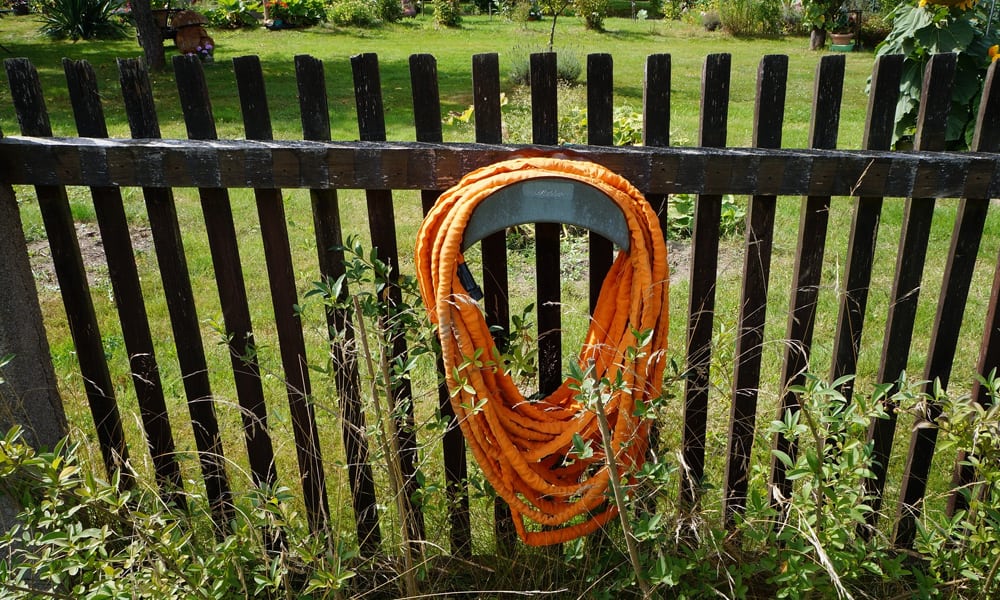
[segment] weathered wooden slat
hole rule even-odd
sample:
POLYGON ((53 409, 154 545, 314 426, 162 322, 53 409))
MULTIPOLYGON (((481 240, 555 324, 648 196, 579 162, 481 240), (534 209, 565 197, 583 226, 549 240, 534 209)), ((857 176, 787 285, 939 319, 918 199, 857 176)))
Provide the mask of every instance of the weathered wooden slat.
MULTIPOLYGON (((975 151, 1000 152, 1000 82, 996 73, 998 68, 994 61, 988 69, 978 115, 976 129, 971 147, 975 151)), ((986 320, 976 372, 985 377, 1000 366, 1000 315, 997 309, 998 299, 1000 299, 1000 259, 998 259, 986 320)), ((958 457, 954 466, 952 484, 953 490, 949 497, 947 508, 948 516, 954 515, 956 511, 968 509, 968 500, 964 489, 975 480, 975 470, 967 463, 968 455, 962 452, 958 457)), ((972 398, 984 406, 990 406, 992 401, 987 388, 977 379, 973 384, 972 398)))
MULTIPOLYGON (((437 367, 439 375, 438 395, 439 409, 442 415, 449 419, 449 424, 443 435, 442 443, 447 495, 449 502, 450 546, 452 554, 466 558, 472 558, 472 538, 467 483, 467 468, 464 438, 456 419, 443 373, 443 363, 438 355, 437 367)), ((425 142, 441 142, 443 135, 436 59, 430 54, 415 54, 410 56, 411 90, 417 141, 425 142)), ((421 190, 422 209, 425 215, 433 206, 440 194, 438 190, 421 190)))
MULTIPOLYGON (((510 323, 506 237, 506 231, 500 231, 481 240, 481 248, 483 264, 483 276, 484 304, 487 322, 493 331, 494 341, 502 353, 508 350, 510 323)), ((500 98, 501 92, 498 55, 494 53, 473 55, 472 66, 476 141, 481 143, 502 144, 502 120, 500 98)), ((498 552, 508 554, 513 551, 516 541, 516 534, 509 506, 499 497, 494 500, 494 535, 498 552)))
MULTIPOLYGON (((12 136, 0 139, 0 181, 12 184, 106 186, 347 189, 446 189, 456 183, 465 172, 505 159, 527 147, 459 143, 431 144, 416 142, 345 142, 213 140, 50 138, 12 136)), ((561 151, 602 165, 624 176, 646 194, 696 193, 701 194, 836 195, 951 198, 1000 196, 1000 157, 989 153, 948 153, 797 149, 771 150, 748 148, 664 147, 648 146, 614 147, 560 146, 561 151)))
MULTIPOLYGON (((587 58, 587 116, 588 144, 596 146, 613 146, 613 60, 611 54, 590 54, 587 58)), ((592 314, 596 305, 602 284, 611 266, 613 258, 613 243, 595 232, 589 232, 589 309, 592 314)))
MULTIPOLYGON (((750 200, 744 246, 745 252, 738 331, 735 352, 733 397, 729 425, 729 448, 725 474, 724 511, 727 526, 734 526, 736 515, 743 512, 746 502, 755 425, 769 281, 776 202, 776 196, 753 196, 750 200)), ((786 92, 788 56, 770 55, 762 58, 758 71, 754 126, 754 146, 777 149, 781 144, 786 92)))
MULTIPOLYGON (((297 314, 298 297, 281 191, 270 189, 256 189, 255 194, 277 332, 288 400, 292 412, 307 510, 312 531, 322 532, 328 527, 329 509, 319 442, 319 433, 311 400, 311 385, 301 322, 297 314), (299 445, 300 439, 305 447, 299 445)), ((269 110, 261 67, 258 57, 242 57, 234 60, 234 64, 247 139, 266 140, 273 137, 269 110)))
MULTIPOLYGON (((562 381, 561 280, 560 240, 561 226, 557 223, 535 223, 535 232, 537 341, 538 345, 539 393, 548 394, 556 390, 562 381)), ((558 141, 557 76, 555 52, 534 53, 530 57, 530 80, 532 115, 532 142, 541 145, 556 145, 558 141)))
MULTIPOLYGON (((894 280, 890 297, 884 340, 877 378, 881 382, 894 382, 905 369, 908 358, 935 200, 927 197, 915 197, 907 200, 904 210, 903 225, 898 248, 894 280)), ((915 145, 919 150, 940 151, 944 149, 944 135, 950 103, 950 93, 956 63, 954 55, 938 55, 931 59, 924 74, 921 108, 919 112, 915 145)), ((869 429, 869 438, 873 444, 873 472, 875 477, 869 480, 868 492, 873 496, 869 522, 873 527, 881 511, 882 498, 896 424, 895 411, 889 411, 889 419, 874 419, 869 429)))
MULTIPOLYGON (((420 488, 416 476, 417 450, 413 409, 413 397, 409 378, 400 378, 391 389, 393 407, 404 407, 404 417, 397 420, 397 430, 400 453, 400 465, 404 481, 404 500, 407 504, 407 524, 409 539, 414 540, 425 539, 422 509, 413 500, 420 488)), ((390 267, 386 300, 391 307, 402 306, 401 289, 398 284, 400 269, 391 189, 368 189, 366 195, 371 239, 381 261, 390 267)), ((377 56, 371 52, 351 57, 359 133, 361 141, 385 141, 385 121, 377 56)), ((401 360, 405 365, 408 353, 405 331, 397 325, 387 322, 391 337, 392 361, 401 360)))
MULTIPOLYGON (((339 398, 340 419, 359 544, 362 553, 367 556, 374 554, 382 543, 372 469, 369 459, 369 450, 366 436, 367 426, 361 402, 357 355, 354 351, 354 331, 348 311, 328 306, 326 314, 330 337, 332 365, 339 398)), ((337 192, 332 189, 310 189, 320 272, 324 281, 333 283, 345 274, 342 230, 337 192)), ((331 136, 329 110, 324 67, 320 60, 304 55, 297 55, 294 60, 304 138, 308 140, 328 141, 331 136)), ((347 300, 349 292, 348 285, 343 285, 339 301, 347 300)))
MULTIPOLYGON (((830 201, 830 197, 810 195, 803 199, 800 217, 799 233, 786 332, 784 340, 785 346, 781 377, 782 387, 782 402, 777 418, 782 420, 787 411, 799 409, 798 395, 788 387, 803 384, 808 368, 825 247, 830 201)), ((846 58, 842 55, 823 56, 818 65, 810 130, 810 146, 818 148, 836 148, 846 58)), ((773 504, 779 493, 785 498, 790 497, 791 485, 785 474, 785 464, 772 455, 769 488, 773 504)), ((773 448, 795 459, 796 446, 783 436, 774 435, 773 448)))
MULTIPOLYGON (((80 250, 74 222, 65 188, 60 186, 36 186, 36 193, 55 270, 78 360, 86 394, 96 430, 104 464, 109 475, 118 474, 120 488, 127 489, 134 485, 134 475, 128 463, 129 453, 102 343, 101 335, 80 250)), ((15 110, 22 134, 43 137, 52 135, 43 93, 36 69, 28 59, 7 59, 5 66, 15 110)))
MULTIPOLYGON (((925 380, 924 393, 933 394, 935 379, 943 389, 947 389, 969 290, 990 200, 986 198, 968 198, 961 201, 956 218, 935 317, 924 375, 925 380)), ((895 541, 898 545, 911 546, 916 533, 916 522, 926 490, 927 481, 934 455, 938 429, 932 427, 916 427, 911 434, 910 447, 903 478, 895 541)), ((998 131, 985 132, 988 139, 984 139, 981 127, 977 135, 978 151, 996 151, 995 137, 998 131)), ((933 400, 928 403, 926 418, 932 426, 941 412, 940 405, 933 400)), ((943 137, 932 142, 943 144, 943 137)), ((988 92, 985 104, 989 102, 988 92)))
MULTIPOLYGON (((833 358, 830 375, 831 382, 856 372, 857 358, 860 346, 883 199, 878 196, 857 198, 847 250, 847 259, 843 278, 845 290, 841 296, 832 354, 833 358)), ((888 55, 877 58, 873 69, 866 124, 862 146, 871 150, 887 150, 891 147, 903 60, 901 55, 888 55)), ((848 400, 852 397, 854 380, 843 383, 840 390, 848 400)))
MULTIPOLYGON (((120 188, 101 187, 91 189, 96 214, 124 339, 137 400, 157 483, 165 502, 185 509, 186 503, 180 469, 175 454, 175 447, 141 287, 120 188)), ((78 133, 90 137, 107 137, 107 130, 95 72, 89 62, 64 59, 63 63, 78 133)))
MULTIPOLYGON (((667 54, 652 54, 646 58, 643 89, 643 145, 647 147, 670 147, 670 108, 671 56, 667 54)), ((658 215, 661 228, 665 236, 668 230, 668 193, 656 192, 646 189, 645 196, 658 215)), ((632 184, 639 184, 633 179, 632 184)))
MULTIPOLYGON (((721 204, 721 195, 700 195, 696 200, 691 246, 692 252, 691 260, 687 339, 686 377, 684 400, 684 429, 682 441, 682 459, 685 467, 681 483, 681 500, 693 506, 700 497, 704 474, 704 458, 709 388, 712 331, 714 315, 721 204)), ((731 61, 730 54, 714 54, 706 57, 703 70, 701 114, 699 140, 701 147, 720 147, 726 145, 731 61)))

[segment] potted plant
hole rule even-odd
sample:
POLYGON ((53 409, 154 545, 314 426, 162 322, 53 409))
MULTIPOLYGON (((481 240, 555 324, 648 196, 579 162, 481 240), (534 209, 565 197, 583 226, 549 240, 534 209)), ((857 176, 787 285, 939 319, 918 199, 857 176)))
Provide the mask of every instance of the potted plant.
POLYGON ((821 50, 826 44, 827 31, 832 31, 837 17, 841 14, 844 2, 843 0, 803 0, 803 24, 810 28, 810 50, 821 50))

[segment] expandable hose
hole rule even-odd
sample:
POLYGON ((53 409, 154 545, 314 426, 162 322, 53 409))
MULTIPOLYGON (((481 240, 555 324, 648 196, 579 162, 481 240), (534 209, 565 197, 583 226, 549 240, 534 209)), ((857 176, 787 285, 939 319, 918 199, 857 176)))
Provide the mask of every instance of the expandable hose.
POLYGON ((649 420, 635 414, 638 406, 660 395, 668 333, 668 269, 665 243, 656 214, 639 191, 623 178, 597 164, 580 161, 537 157, 509 160, 475 170, 442 195, 419 229, 416 248, 416 266, 421 293, 432 321, 437 323, 452 406, 472 453, 495 490, 510 506, 517 532, 528 545, 553 545, 591 533, 617 515, 617 508, 608 499, 609 474, 596 414, 577 393, 580 382, 568 379, 554 392, 541 400, 527 400, 505 371, 482 311, 459 279, 458 268, 464 261, 461 248, 465 227, 477 205, 502 187, 531 179, 558 177, 581 181, 606 193, 624 213, 629 230, 630 250, 618 253, 602 287, 579 358, 580 369, 595 381, 610 381, 605 409, 613 434, 610 450, 623 476, 641 467, 648 447, 649 420), (588 458, 573 452, 576 435, 594 451, 588 458), (524 518, 545 526, 542 530, 528 531, 524 518))

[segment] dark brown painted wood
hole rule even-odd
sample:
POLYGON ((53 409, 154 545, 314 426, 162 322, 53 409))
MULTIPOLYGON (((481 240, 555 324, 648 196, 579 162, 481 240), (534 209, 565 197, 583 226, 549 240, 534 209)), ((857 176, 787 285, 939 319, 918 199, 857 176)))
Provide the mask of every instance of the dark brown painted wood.
MULTIPOLYGON (((120 189, 112 187, 90 188, 97 219, 127 353, 137 400, 157 483, 164 501, 184 509, 187 504, 180 469, 175 454, 175 447, 141 287, 120 189)), ((64 59, 63 64, 78 134, 85 137, 107 137, 108 133, 94 69, 88 62, 64 59)))
MULTIPOLYGON (((670 106, 671 58, 669 54, 652 54, 646 58, 643 91, 643 144, 647 147, 670 147, 670 106)), ((661 228, 665 236, 668 229, 668 195, 664 193, 652 193, 647 190, 645 196, 658 215, 661 228)), ((639 185, 637 181, 632 180, 633 184, 639 185)))
MULTIPOLYGON (((1000 81, 997 81, 997 66, 994 60, 987 73, 977 120, 977 126, 971 146, 973 151, 1000 152, 1000 81)), ((1000 314, 997 310, 997 304, 1000 297, 1000 260, 999 258, 994 278, 976 372, 985 377, 1000 366, 1000 338, 997 334, 1000 330, 1000 314)), ((949 516, 954 515, 956 511, 968 509, 968 501, 965 488, 974 481, 975 471, 967 461, 969 457, 964 452, 959 455, 953 470, 952 491, 949 497, 947 511, 949 516)), ((978 380, 973 384, 972 398, 984 406, 990 406, 992 402, 988 388, 978 380)))
MULTIPOLYGON (((546 395, 556 390, 562 382, 562 359, 560 241, 561 225, 556 223, 535 223, 536 271, 535 275, 539 380, 539 392, 546 395)), ((556 145, 558 141, 558 122, 556 54, 551 52, 531 54, 530 59, 530 78, 532 117, 532 141, 539 145, 556 145)))
MULTIPOLYGON (((990 200, 986 198, 966 198, 960 202, 945 267, 924 373, 924 393, 933 394, 936 381, 942 389, 947 390, 970 286, 990 200)), ((910 547, 916 535, 916 522, 926 490, 926 484, 933 460, 938 430, 936 427, 916 427, 911 434, 909 453, 904 471, 900 494, 900 503, 897 518, 895 544, 910 547)), ((976 141, 978 151, 996 151, 996 129, 984 135, 980 127, 976 141)), ((932 426, 941 413, 940 405, 932 399, 924 416, 932 426)), ((989 104, 989 97, 987 93, 984 104, 989 104)), ((927 136, 923 136, 922 143, 927 143, 927 136)), ((944 144, 942 139, 933 142, 944 144)))
MULTIPOLYGON (((891 293, 879 369, 877 375, 878 382, 895 382, 905 368, 908 359, 923 269, 934 206, 934 198, 915 197, 907 200, 904 208, 903 225, 898 248, 894 280, 891 293)), ((944 149, 944 138, 955 59, 953 55, 938 55, 931 59, 925 71, 922 94, 923 101, 918 116, 918 129, 915 145, 918 150, 939 151, 944 149)), ((869 429, 869 438, 873 443, 873 472, 875 477, 869 480, 868 493, 873 496, 869 523, 874 526, 880 512, 887 468, 895 431, 896 421, 894 411, 889 411, 889 419, 875 419, 869 429)))
MULTIPOLYGON (((407 523, 410 540, 425 539, 422 509, 412 501, 420 488, 416 477, 417 449, 413 410, 413 398, 409 378, 400 378, 394 385, 392 391, 393 407, 404 407, 405 417, 398 420, 397 427, 400 455, 400 465, 404 479, 404 493, 410 517, 407 523)), ((367 189, 366 194, 369 219, 369 229, 373 247, 377 249, 379 259, 389 267, 390 279, 385 298, 390 307, 402 306, 402 296, 399 284, 399 265, 392 192, 384 189, 367 189)), ((351 57, 359 133, 361 141, 385 141, 384 112, 377 55, 366 53, 351 57)), ((391 326, 392 361, 399 360, 406 364, 408 352, 404 329, 391 326)))
MULTIPOLYGON (((729 426, 729 446, 725 477, 724 512, 727 526, 735 526, 735 517, 743 512, 746 503, 757 406, 772 249, 776 196, 753 196, 750 200, 744 246, 745 254, 733 377, 734 385, 729 426)), ((754 147, 780 148, 785 105, 788 63, 788 56, 770 55, 762 58, 757 75, 754 128, 754 147)))
MULTIPOLYGON (((613 146, 613 60, 611 54, 590 54, 587 58, 587 116, 588 144, 598 146, 613 146)), ((602 284, 611 266, 613 258, 613 244, 601 235, 589 232, 589 308, 591 315, 596 305, 602 284)))
MULTIPOLYGON (((340 420, 359 545, 364 556, 372 556, 382 543, 372 468, 369 461, 369 450, 366 436, 367 426, 361 402, 357 355, 354 351, 354 332, 349 311, 335 306, 327 306, 326 314, 330 337, 331 363, 339 398, 340 420)), ((324 281, 332 284, 345 274, 342 228, 336 190, 330 189, 310 189, 320 273, 324 281)), ((330 118, 324 68, 321 60, 305 55, 298 55, 294 58, 303 133, 306 140, 327 141, 331 138, 330 118)), ((340 298, 328 299, 344 303, 349 296, 348 285, 343 285, 340 298)))
MULTIPOLYGON (((830 197, 811 195, 803 199, 800 216, 799 235, 793 277, 781 378, 782 386, 782 400, 777 419, 783 419, 786 412, 798 410, 799 402, 797 394, 789 387, 801 385, 809 368, 809 360, 816 314, 816 306, 821 278, 830 203, 830 197)), ((845 64, 844 55, 831 55, 822 57, 817 69, 810 134, 810 146, 817 148, 836 148, 845 64)), ((786 477, 784 463, 772 455, 769 488, 773 505, 777 503, 778 492, 785 498, 790 497, 791 483, 786 477)), ((794 459, 796 452, 795 445, 782 435, 775 435, 772 447, 794 459)))
MULTIPOLYGON (((496 345, 502 353, 508 350, 510 323, 506 237, 506 231, 501 231, 487 237, 481 241, 483 272, 484 305, 487 323, 491 327, 496 345)), ((493 53, 473 55, 472 66, 476 141, 480 143, 502 144, 502 121, 500 97, 501 91, 498 54, 493 53)), ((498 552, 509 554, 515 549, 516 534, 509 506, 500 497, 494 500, 494 533, 498 552)))
MULTIPOLYGON (((160 188, 144 188, 143 192, 173 334, 196 445, 207 494, 217 526, 221 529, 228 523, 232 508, 228 481, 200 329, 200 322, 196 309, 172 190, 160 188)), ((159 138, 160 132, 148 73, 142 59, 118 59, 119 76, 124 103, 133 138, 159 138)), ((164 163, 151 161, 143 166, 148 170, 163 169, 164 163)))
MULTIPOLYGON (((843 278, 844 290, 841 296, 832 354, 833 358, 830 375, 831 382, 855 373, 863 326, 883 200, 881 196, 858 197, 855 205, 847 251, 846 265, 843 278)), ((891 146, 895 121, 895 114, 903 63, 901 55, 888 55, 877 58, 873 69, 864 137, 862 147, 873 150, 888 150, 891 146)), ((839 389, 850 400, 853 392, 853 380, 845 382, 839 389)))
MULTIPOLYGON (((704 475, 704 458, 708 408, 709 376, 715 297, 721 206, 721 195, 701 195, 696 199, 691 248, 690 292, 688 313, 686 373, 684 400, 684 431, 682 441, 682 454, 685 467, 681 482, 681 500, 690 505, 696 504, 700 496, 704 475)), ((699 141, 700 146, 719 147, 726 145, 731 61, 730 54, 714 54, 706 57, 703 69, 701 110, 699 141)))
MULTIPOLYGON (((437 364, 439 376, 438 393, 439 411, 450 421, 442 440, 447 495, 449 502, 450 546, 452 554, 465 558, 472 558, 472 538, 467 483, 467 465, 465 457, 465 441, 454 414, 443 370, 443 363, 439 354, 437 364)), ((413 104, 416 139, 423 142, 441 142, 443 137, 436 59, 430 54, 415 54, 410 56, 411 89, 413 104)), ((425 215, 433 206, 440 194, 438 190, 421 190, 422 209, 425 215)))
MULTIPOLYGON (((36 186, 36 193, 70 330, 74 343, 86 394, 96 430, 104 464, 109 476, 118 475, 121 490, 134 486, 134 474, 128 465, 129 453, 116 400, 76 233, 74 221, 65 188, 60 186, 36 186)), ((12 99, 22 135, 49 137, 52 133, 43 93, 36 69, 28 59, 6 59, 5 66, 12 99)))
MULTIPOLYGON (((308 520, 312 531, 321 532, 328 528, 329 510, 319 440, 319 433, 310 397, 312 392, 302 327, 297 311, 298 298, 283 201, 280 190, 271 189, 255 189, 255 195, 266 264, 288 400, 292 416, 299 458, 300 473, 304 488, 308 520)), ((273 138, 270 115, 261 67, 257 57, 244 57, 233 60, 247 139, 268 140, 273 138)))
MULTIPOLYGON (((417 142, 324 142, 281 140, 267 143, 242 140, 150 140, 10 137, 0 139, 0 181, 11 184, 50 185, 247 188, 252 187, 327 189, 447 189, 469 171, 508 158, 525 147, 460 143, 432 144, 417 142)), ((628 146, 624 147, 577 147, 571 150, 576 157, 601 164, 628 179, 646 194, 696 193, 701 194, 830 195, 943 198, 1000 196, 1000 156, 988 153, 949 153, 843 150, 628 146), (757 177, 759 171, 781 168, 782 177, 757 177)))

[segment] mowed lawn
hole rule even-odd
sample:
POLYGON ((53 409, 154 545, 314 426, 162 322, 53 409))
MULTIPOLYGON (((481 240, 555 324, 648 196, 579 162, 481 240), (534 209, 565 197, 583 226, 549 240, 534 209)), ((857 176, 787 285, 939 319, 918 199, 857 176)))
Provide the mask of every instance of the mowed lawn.
MULTIPOLYGON (((304 53, 324 60, 334 140, 358 139, 349 57, 369 51, 379 55, 389 140, 414 140, 408 62, 412 53, 431 53, 437 58, 443 112, 463 112, 472 102, 471 64, 474 53, 498 52, 508 103, 504 108, 505 141, 522 144, 531 140, 527 90, 507 82, 507 73, 528 53, 545 49, 551 21, 519 24, 488 16, 466 16, 458 29, 438 29, 427 16, 372 31, 324 26, 303 30, 212 31, 216 44, 215 64, 205 68, 221 138, 242 138, 242 122, 230 58, 253 54, 261 57, 276 138, 301 139, 293 57, 304 53)), ((740 39, 679 22, 608 20, 606 33, 587 32, 575 17, 560 17, 555 36, 556 51, 586 64, 587 52, 606 52, 614 56, 615 106, 641 113, 645 59, 654 52, 672 55, 671 139, 678 145, 697 145, 701 71, 707 54, 724 52, 733 56, 728 139, 730 146, 749 146, 752 142, 756 73, 762 55, 788 54, 789 72, 784 147, 807 147, 815 69, 824 52, 809 52, 806 38, 740 39)), ((96 69, 112 136, 128 137, 128 128, 118 88, 115 59, 140 54, 134 39, 106 42, 54 42, 39 36, 32 17, 0 19, 0 42, 15 56, 29 56, 40 72, 55 135, 76 134, 60 65, 63 57, 89 60, 96 69)), ((178 209, 219 407, 227 455, 237 487, 249 486, 229 363, 219 328, 222 318, 196 190, 177 190, 178 209)), ((284 398, 258 222, 251 192, 234 189, 232 200, 269 399, 269 409, 279 450, 279 473, 289 486, 297 489, 290 420, 284 398)), ((723 243, 720 271, 708 460, 709 485, 718 488, 722 482, 742 259, 742 239, 732 238, 723 243)), ((171 417, 189 478, 196 479, 197 468, 169 324, 151 243, 140 234, 147 225, 140 191, 126 190, 127 209, 137 234, 137 252, 155 338, 163 340, 158 352, 171 405, 171 417)), ((780 363, 795 250, 800 198, 783 198, 779 201, 759 424, 775 418, 780 363)), ((886 204, 858 379, 870 386, 877 367, 902 216, 902 200, 886 204)), ((812 369, 826 375, 853 205, 848 197, 833 200, 812 369)), ((40 269, 39 285, 48 319, 53 351, 73 424, 84 438, 94 438, 56 286, 40 269)), ((97 260, 92 268, 92 285, 134 455, 142 455, 143 442, 107 273, 97 260)), ((952 387, 963 390, 971 382, 1000 234, 1000 220, 989 216, 952 387)), ((938 202, 911 363, 912 377, 920 377, 957 201, 938 202)), ((336 393, 331 381, 317 370, 313 377, 332 504, 347 513, 347 484, 340 453, 336 393)), ((865 85, 874 60, 870 51, 847 54, 839 147, 860 148, 867 104, 865 85)), ((319 276, 307 192, 287 191, 288 215, 301 298, 319 276)), ((585 264, 579 268, 581 245, 566 241, 568 270, 563 292, 567 356, 578 344, 586 324, 585 264)), ((170 68, 152 77, 164 137, 186 136, 170 68)), ((413 270, 410 255, 420 218, 419 199, 412 193, 396 194, 397 233, 404 272, 413 270)), ((672 283, 671 355, 683 365, 687 322, 687 283, 681 275, 672 283)), ((346 231, 368 240, 363 193, 345 190, 340 196, 346 231)), ((321 307, 303 301, 312 364, 326 366, 321 307)), ((581 85, 560 88, 560 110, 567 132, 578 128, 585 104, 585 87, 581 85)), ((23 221, 42 263, 44 230, 28 189, 21 189, 23 221)), ((88 191, 72 189, 69 193, 77 220, 96 232, 88 191)), ((419 376, 418 415, 432 416, 436 398, 428 368, 419 376)), ((0 127, 6 135, 18 134, 8 87, 0 84, 0 127)), ((421 438, 428 479, 441 482, 434 432, 421 438)), ((530 271, 514 276, 514 296, 527 303, 534 294, 530 271)), ((444 126, 446 141, 472 141, 472 125, 461 123, 444 126)), ((898 474, 909 434, 904 421, 892 470, 898 474)), ((943 491, 951 458, 942 456, 933 490, 943 491)), ((664 424, 664 440, 680 442, 679 419, 664 424)), ((767 439, 762 434, 757 464, 767 464, 767 439)), ((534 260, 512 251, 511 261, 530 266, 534 260)), ((431 516, 442 524, 429 531, 444 531, 444 513, 431 516)), ((680 397, 684 383, 677 382, 673 393, 680 397)), ((340 514, 347 530, 352 516, 340 514)), ((490 508, 483 502, 478 508, 484 516, 490 508)))

